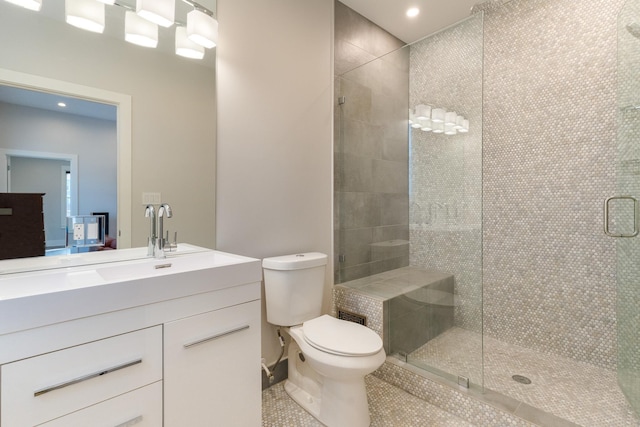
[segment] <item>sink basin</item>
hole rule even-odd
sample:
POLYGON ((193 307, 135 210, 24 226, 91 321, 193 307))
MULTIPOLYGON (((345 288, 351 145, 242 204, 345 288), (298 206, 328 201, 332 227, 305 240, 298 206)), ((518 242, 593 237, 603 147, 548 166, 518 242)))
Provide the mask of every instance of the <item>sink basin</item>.
POLYGON ((132 263, 121 265, 110 265, 102 267, 96 269, 96 273, 107 282, 113 282, 143 278, 149 278, 205 269, 218 267, 235 263, 237 263, 239 257, 228 254, 217 252, 205 252, 203 253, 196 253, 189 256, 169 256, 165 259, 148 258, 132 263))

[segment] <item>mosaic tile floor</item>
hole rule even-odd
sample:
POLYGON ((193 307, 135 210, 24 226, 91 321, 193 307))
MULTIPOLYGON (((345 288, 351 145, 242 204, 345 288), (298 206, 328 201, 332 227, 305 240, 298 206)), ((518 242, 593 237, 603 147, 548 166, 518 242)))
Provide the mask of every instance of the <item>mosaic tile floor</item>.
MULTIPOLYGON (((484 337, 484 369, 485 387, 585 427, 600 426, 614 427, 639 426, 640 422, 635 416, 618 386, 615 372, 565 358, 541 353, 499 341, 490 337, 484 337), (531 380, 531 385, 520 384, 512 379, 512 375, 523 375, 531 380)), ((428 364, 446 372, 464 372, 475 381, 480 374, 480 357, 466 357, 477 353, 481 343, 479 334, 455 327, 442 334, 411 354, 409 361, 428 364)))
MULTIPOLYGON (((366 382, 371 414, 371 427, 472 427, 472 425, 453 415, 377 378, 370 375, 366 378, 366 382)), ((316 420, 293 401, 285 392, 282 382, 262 391, 262 427, 322 427, 321 423, 316 420)))

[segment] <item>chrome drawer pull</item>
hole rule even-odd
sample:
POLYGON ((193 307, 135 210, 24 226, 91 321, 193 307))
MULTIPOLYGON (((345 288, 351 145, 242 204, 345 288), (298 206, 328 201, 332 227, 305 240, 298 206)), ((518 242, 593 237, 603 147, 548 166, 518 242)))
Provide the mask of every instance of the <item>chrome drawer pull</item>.
POLYGON ((250 328, 250 325, 246 325, 224 332, 223 332, 210 337, 186 344, 183 345, 185 349, 201 344, 232 334, 245 330, 250 328))
POLYGON ((139 423, 143 420, 143 416, 141 415, 139 416, 134 418, 130 420, 116 426, 114 427, 129 427, 139 423))
POLYGON ((53 386, 34 392, 34 397, 36 397, 50 392, 56 390, 60 389, 94 378, 108 374, 122 369, 142 363, 142 358, 134 361, 103 370, 84 376, 53 386))

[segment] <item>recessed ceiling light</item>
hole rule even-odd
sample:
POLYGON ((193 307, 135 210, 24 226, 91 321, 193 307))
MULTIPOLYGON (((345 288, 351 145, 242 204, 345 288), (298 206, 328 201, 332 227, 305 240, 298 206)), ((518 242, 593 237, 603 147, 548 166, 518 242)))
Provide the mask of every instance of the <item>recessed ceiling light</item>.
POLYGON ((420 10, 419 9, 414 7, 407 10, 406 15, 409 17, 413 17, 417 16, 420 12, 420 10))
POLYGON ((66 104, 63 102, 59 102, 57 105, 60 107, 66 107, 66 104))

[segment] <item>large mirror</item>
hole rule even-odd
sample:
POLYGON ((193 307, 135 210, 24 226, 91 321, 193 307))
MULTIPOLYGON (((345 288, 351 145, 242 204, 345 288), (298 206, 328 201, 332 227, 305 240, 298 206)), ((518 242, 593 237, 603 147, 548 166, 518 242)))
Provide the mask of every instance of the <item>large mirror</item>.
MULTIPOLYGON (((117 239, 117 248, 145 245, 149 228, 144 216, 143 195, 154 194, 172 205, 175 215, 164 226, 178 232, 178 240, 212 248, 215 240, 213 215, 215 208, 215 49, 207 49, 202 61, 175 55, 175 27, 186 21, 186 14, 193 9, 192 5, 176 0, 176 26, 159 29, 158 49, 144 48, 124 41, 125 6, 106 6, 105 30, 102 35, 81 30, 65 23, 65 0, 45 0, 39 13, 0 0, 0 87, 0 119, 0 127, 14 130, 0 135, 0 168, 13 159, 21 165, 25 159, 33 160, 32 168, 54 159, 60 164, 50 166, 62 170, 67 161, 72 193, 70 211, 74 214, 109 213, 109 234, 117 239), (49 139, 44 133, 36 138, 16 130, 28 125, 26 112, 35 119, 45 117, 50 121, 61 112, 46 111, 47 106, 27 105, 15 100, 15 92, 23 89, 92 102, 94 106, 110 106, 113 117, 87 117, 90 104, 85 104, 82 121, 102 124, 103 128, 81 135, 86 142, 112 144, 103 154, 94 149, 93 157, 80 149, 76 152, 60 142, 60 134, 52 131, 49 139), (97 156, 109 164, 92 164, 97 156), (92 174, 110 176, 98 181, 92 174), (90 181, 96 181, 95 187, 88 188, 90 181), (3 91, 12 93, 3 97, 3 91)), ((211 11, 215 11, 215 0, 197 2, 211 11)), ((50 231, 49 246, 60 245, 60 238, 50 231)), ((0 179, 0 193, 7 190, 7 176, 0 179)), ((133 0, 118 3, 131 8, 136 4, 133 0)), ((59 214, 52 222, 62 225, 59 214)))

